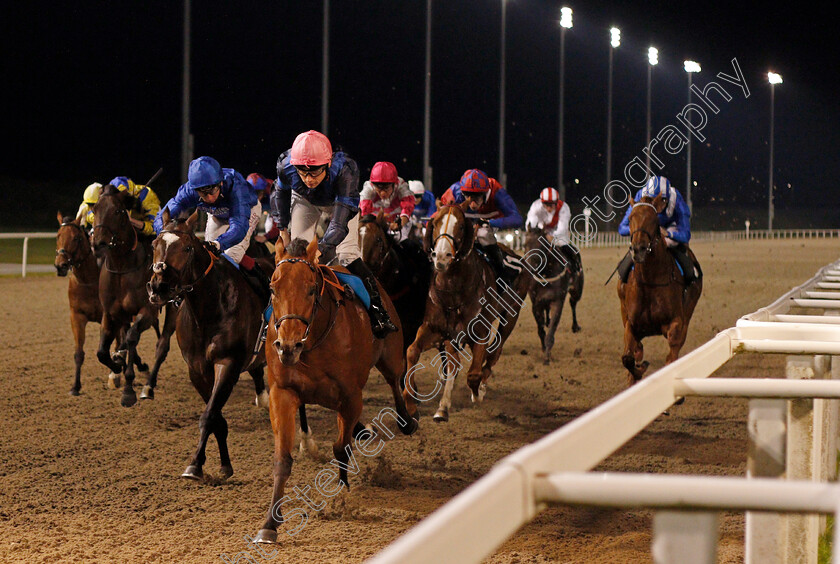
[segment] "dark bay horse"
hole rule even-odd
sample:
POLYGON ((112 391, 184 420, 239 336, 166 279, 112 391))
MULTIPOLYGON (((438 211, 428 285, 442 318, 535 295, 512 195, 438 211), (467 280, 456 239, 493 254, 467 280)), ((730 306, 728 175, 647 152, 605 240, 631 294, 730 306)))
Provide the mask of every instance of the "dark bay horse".
POLYGON ((359 228, 359 242, 363 260, 369 267, 384 288, 395 307, 402 325, 404 350, 412 343, 423 320, 431 275, 431 264, 418 241, 406 241, 399 243, 388 231, 388 225, 380 212, 380 216, 368 215, 360 219, 359 228))
MULTIPOLYGON (((264 304, 253 288, 232 263, 223 258, 215 258, 195 234, 198 213, 194 213, 187 219, 171 219, 167 208, 162 215, 164 228, 153 243, 154 251, 153 273, 148 285, 148 297, 155 305, 170 304, 177 305, 176 335, 192 383, 207 405, 199 421, 200 436, 197 449, 182 477, 199 480, 203 478, 203 466, 206 460, 206 446, 211 433, 215 436, 219 448, 222 478, 226 479, 233 474, 227 443, 228 425, 221 412, 242 372, 247 370, 254 382, 258 405, 266 406, 268 399, 264 387, 265 347, 257 347, 264 304)), ((305 419, 302 412, 302 429, 307 430, 305 419)))
MULTIPOLYGON (((432 281, 426 301, 424 320, 407 352, 407 359, 410 369, 406 384, 407 389, 416 391, 413 381, 414 368, 422 353, 432 347, 445 343, 447 359, 444 364, 447 374, 439 407, 433 418, 437 421, 447 421, 455 377, 461 365, 459 355, 464 354, 471 363, 467 372, 467 378, 474 402, 481 402, 486 392, 486 383, 507 339, 515 326, 529 286, 532 280, 531 276, 524 268, 511 287, 497 279, 488 262, 474 249, 475 229, 460 206, 443 206, 427 224, 424 239, 424 247, 431 255, 434 267, 432 281), (497 329, 492 328, 498 319, 497 329)), ((415 412, 417 408, 414 395, 409 394, 408 404, 410 412, 415 412)))
MULTIPOLYGON (((686 339, 689 323, 702 291, 702 277, 687 287, 672 255, 668 250, 661 232, 658 216, 664 209, 665 203, 661 196, 655 198, 644 197, 638 202, 630 201, 632 208, 629 220, 631 242, 630 249, 634 264, 627 283, 618 282, 617 290, 621 303, 621 315, 624 328, 624 351, 621 360, 629 372, 629 383, 633 384, 641 379, 649 364, 643 357, 642 339, 647 336, 662 335, 667 339, 670 349, 665 363, 675 362, 686 339)), ((697 259, 689 249, 689 255, 693 264, 697 265, 697 259)))
MULTIPOLYGON (((59 227, 56 238, 56 256, 54 265, 58 276, 64 277, 69 275, 68 294, 71 328, 74 336, 75 350, 74 356, 75 366, 74 382, 69 394, 77 396, 81 393, 81 370, 85 357, 84 349, 85 337, 85 328, 88 322, 101 323, 103 311, 99 296, 99 279, 100 269, 92 252, 88 235, 80 225, 80 221, 57 213, 59 227)), ((148 366, 142 363, 138 355, 135 359, 135 365, 140 372, 148 371, 148 366)), ((112 373, 109 377, 109 385, 118 386, 119 377, 112 373)), ((123 340, 124 333, 119 338, 118 349, 123 340)))
MULTIPOLYGON (((269 327, 266 350, 271 419, 275 442, 272 501, 265 521, 255 540, 260 543, 276 543, 277 525, 283 522, 281 509, 284 499, 284 489, 292 468, 291 450, 295 435, 294 414, 302 404, 316 404, 337 411, 338 437, 333 446, 334 460, 332 464, 338 466, 339 489, 348 485, 348 463, 352 454, 350 444, 362 411, 362 391, 373 365, 380 371, 391 388, 396 409, 384 408, 373 422, 383 433, 390 433, 380 420, 386 414, 396 420, 401 432, 408 435, 417 430, 417 423, 408 413, 398 384, 406 371, 401 329, 380 339, 373 337, 368 313, 358 300, 348 298, 331 268, 316 264, 317 240, 294 239, 286 250, 280 238, 276 246, 277 266, 271 282, 273 312, 269 327)), ((395 324, 400 327, 394 306, 383 290, 382 302, 395 324)), ((375 432, 369 430, 367 444, 376 439, 375 432)))
MULTIPOLYGON (((576 317, 576 306, 582 295, 584 280, 584 271, 574 272, 564 263, 549 256, 547 264, 539 273, 539 279, 536 275, 529 290, 533 316, 536 322, 545 364, 549 364, 556 331, 560 321, 567 294, 572 312, 572 331, 576 333, 581 330, 576 317)), ((529 226, 526 232, 525 243, 526 251, 545 251, 545 246, 552 244, 545 239, 546 234, 543 229, 529 226)))
MULTIPOLYGON (((145 288, 151 274, 151 242, 146 238, 140 238, 129 220, 129 212, 137 201, 128 193, 109 184, 103 188, 99 199, 94 208, 94 226, 92 238, 93 251, 104 259, 99 282, 99 296, 103 309, 100 343, 97 355, 99 361, 118 375, 125 368, 125 381, 120 404, 128 408, 136 403, 137 397, 133 387, 136 348, 142 333, 157 323, 159 308, 150 303, 145 288), (109 352, 111 344, 122 329, 128 327, 124 340, 128 358, 112 357, 109 352)), ((154 365, 141 394, 141 399, 153 399, 158 372, 169 351, 171 336, 174 330, 175 317, 173 308, 167 306, 165 322, 157 341, 154 365)))

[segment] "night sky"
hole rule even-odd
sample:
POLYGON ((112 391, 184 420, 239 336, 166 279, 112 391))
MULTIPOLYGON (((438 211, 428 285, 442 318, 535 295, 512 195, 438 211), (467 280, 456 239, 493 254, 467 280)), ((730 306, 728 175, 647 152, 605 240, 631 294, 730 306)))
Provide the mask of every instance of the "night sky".
MULTIPOLYGON (((706 126, 707 145, 693 144, 694 205, 721 200, 766 206, 769 149, 770 91, 765 72, 772 69, 785 77, 775 96, 775 175, 778 207, 835 205, 840 164, 837 54, 840 46, 827 13, 765 3, 697 2, 571 2, 575 27, 566 33, 565 170, 568 200, 600 194, 605 183, 605 162, 609 28, 614 24, 622 29, 622 44, 615 53, 613 177, 621 177, 624 165, 640 153, 645 141, 647 46, 660 50, 660 63, 653 71, 653 133, 672 123, 687 101, 687 78, 681 63, 689 57, 704 67, 693 81, 702 87, 720 72, 734 74, 730 59, 737 58, 752 94, 747 100, 736 86, 721 82, 733 97, 706 126)), ((14 3, 1 23, 4 138, 0 181, 7 186, 44 185, 40 199, 50 208, 74 189, 77 201, 88 182, 125 174, 142 183, 162 166, 165 174, 154 185, 165 201, 180 184, 182 4, 176 0, 136 2, 14 3)), ((298 132, 321 127, 321 1, 228 2, 192 0, 192 123, 196 155, 212 155, 226 167, 273 176, 277 155, 289 147, 298 132)), ((364 177, 377 160, 393 161, 404 178, 422 178, 425 0, 331 0, 329 137, 358 160, 364 177)), ((498 174, 498 121, 501 0, 434 0, 433 12, 431 162, 437 196, 467 168, 477 167, 498 174)), ((507 187, 522 208, 557 177, 559 65, 559 1, 507 0, 507 187)), ((666 159, 664 173, 685 194, 685 154, 666 159)))

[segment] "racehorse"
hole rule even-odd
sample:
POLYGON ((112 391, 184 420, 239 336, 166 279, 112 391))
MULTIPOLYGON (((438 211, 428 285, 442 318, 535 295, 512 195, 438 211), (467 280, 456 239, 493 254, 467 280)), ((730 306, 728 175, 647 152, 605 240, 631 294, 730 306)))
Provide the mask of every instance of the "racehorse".
MULTIPOLYGON (((643 360, 643 347, 641 341, 646 336, 663 335, 669 343, 669 353, 666 358, 666 364, 676 360, 685 341, 690 320, 702 291, 702 277, 687 287, 672 254, 668 251, 657 216, 664 210, 665 202, 659 195, 655 198, 644 197, 638 202, 629 201, 632 208, 629 218, 629 225, 631 241, 630 250, 633 261, 633 269, 626 283, 618 281, 617 290, 621 303, 621 315, 624 328, 624 351, 621 360, 629 372, 629 385, 639 381, 648 367, 650 362, 643 360)), ((696 258, 689 249, 691 261, 699 269, 696 258)))
MULTIPOLYGON (((216 437, 220 454, 222 478, 227 479, 233 474, 227 444, 228 427, 222 410, 242 372, 247 370, 254 382, 258 405, 267 407, 268 398, 264 388, 263 369, 265 365, 264 347, 259 343, 262 313, 265 304, 245 278, 230 261, 214 256, 194 234, 199 213, 194 213, 187 219, 171 217, 167 208, 162 215, 163 229, 153 243, 154 255, 151 279, 147 287, 149 300, 159 306, 166 303, 177 307, 176 337, 188 369, 190 380, 207 405, 199 421, 200 436, 197 449, 182 477, 198 480, 202 479, 207 441, 211 433, 216 437)), ((308 433, 305 416, 301 411, 301 426, 308 433)))
MULTIPOLYGON (((104 258, 99 284, 99 297, 103 307, 103 314, 97 358, 117 375, 125 368, 125 381, 120 404, 128 408, 136 403, 137 397, 133 387, 136 349, 141 333, 156 324, 160 310, 149 302, 145 287, 150 275, 151 247, 147 238, 140 239, 129 218, 129 211, 137 202, 128 192, 121 191, 109 184, 102 189, 100 198, 94 207, 94 226, 92 238, 94 253, 104 258), (110 345, 123 327, 128 327, 124 343, 127 350, 127 358, 113 357, 109 354, 110 345)), ((174 330, 175 318, 173 307, 167 306, 164 325, 157 341, 154 365, 141 392, 141 399, 153 399, 158 372, 169 351, 171 336, 174 330)))
MULTIPOLYGON (((554 345, 555 333, 559 324, 567 294, 572 312, 572 331, 576 333, 581 330, 576 317, 576 306, 582 295, 584 276, 582 269, 575 273, 566 265, 558 260, 549 260, 544 268, 534 280, 529 291, 533 315, 536 322, 545 364, 549 365, 551 358, 551 351, 554 345)), ((540 250, 544 248, 539 241, 547 235, 542 228, 529 226, 526 231, 525 244, 526 251, 540 250)))
POLYGON ((417 331, 422 323, 425 309, 425 302, 429 287, 431 274, 431 265, 421 246, 414 241, 397 242, 388 231, 388 225, 381 213, 377 216, 369 215, 362 217, 359 225, 359 243, 363 259, 387 292, 396 309, 402 325, 404 351, 413 342, 417 331))
POLYGON ((355 431, 362 409, 362 392, 372 367, 376 366, 391 388, 397 410, 383 409, 372 423, 389 436, 393 436, 380 420, 386 413, 394 418, 403 434, 411 435, 419 426, 408 413, 398 385, 406 370, 399 319, 387 294, 382 291, 382 303, 399 329, 380 339, 373 336, 367 311, 359 301, 349 298, 333 269, 316 263, 317 239, 308 242, 298 237, 285 248, 280 238, 275 246, 277 265, 271 283, 273 312, 269 326, 266 351, 270 400, 270 414, 275 443, 272 499, 266 520, 255 538, 256 542, 274 544, 277 537, 277 525, 283 521, 281 506, 284 500, 284 489, 292 468, 291 449, 295 434, 294 413, 303 404, 316 404, 337 411, 338 437, 333 446, 334 465, 340 466, 338 476, 342 485, 349 487, 347 471, 351 454, 350 444, 355 432, 357 449, 376 440, 375 432, 367 430, 367 440, 355 431))
MULTIPOLYGON (((464 212, 466 204, 443 206, 427 224, 424 239, 424 248, 431 256, 434 267, 432 280, 426 302, 424 320, 407 352, 407 361, 410 368, 405 387, 414 393, 413 375, 421 354, 433 346, 445 343, 447 358, 443 364, 447 374, 442 397, 434 421, 447 421, 455 377, 460 367, 460 353, 465 354, 471 362, 467 374, 472 402, 481 402, 486 392, 486 383, 508 337, 514 328, 532 277, 523 269, 511 287, 496 278, 489 264, 474 248, 475 228, 464 212), (498 319, 498 327, 494 330, 493 323, 498 319)), ((410 392, 408 402, 409 412, 416 412, 415 396, 410 392)), ((516 256, 513 252, 503 247, 506 254, 516 256)))
MULTIPOLYGON (((56 240, 56 249, 55 268, 59 277, 69 276, 68 293, 71 327, 73 332, 75 345, 75 372, 74 383, 70 391, 71 396, 79 396, 81 388, 81 370, 85 357, 84 349, 86 324, 90 322, 101 323, 103 312, 99 296, 99 280, 100 268, 97 264, 91 249, 88 234, 81 228, 79 220, 74 220, 70 217, 64 217, 59 210, 57 217, 59 224, 56 240)), ((148 366, 142 363, 139 354, 135 359, 135 365, 140 372, 148 371, 148 366)), ((109 377, 109 385, 119 386, 119 377, 112 373, 109 377)), ((118 342, 122 344, 123 334, 118 342)))

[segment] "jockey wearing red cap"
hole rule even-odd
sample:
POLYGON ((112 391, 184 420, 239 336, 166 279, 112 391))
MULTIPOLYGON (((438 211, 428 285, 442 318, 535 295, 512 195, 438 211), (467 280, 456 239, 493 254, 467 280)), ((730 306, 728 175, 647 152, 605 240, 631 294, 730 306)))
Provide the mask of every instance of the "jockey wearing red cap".
POLYGON ((512 198, 496 179, 488 177, 484 172, 478 169, 468 169, 462 176, 459 182, 452 185, 441 198, 442 205, 459 204, 467 200, 468 208, 466 215, 476 226, 476 241, 480 250, 484 252, 497 274, 510 284, 518 273, 504 267, 504 258, 495 238, 494 229, 510 229, 522 226, 523 220, 512 198))
POLYGON ((532 203, 527 215, 526 226, 533 228, 543 229, 548 239, 562 254, 568 260, 567 265, 573 273, 581 270, 579 251, 571 245, 569 224, 571 219, 571 212, 568 204, 560 200, 558 191, 551 187, 546 187, 540 193, 540 198, 532 203))
POLYGON ((389 162, 377 162, 371 172, 370 180, 365 182, 361 195, 360 206, 360 216, 375 215, 381 211, 391 230, 399 233, 398 239, 402 240, 406 238, 411 227, 409 221, 415 205, 415 199, 406 181, 399 177, 395 166, 389 162))

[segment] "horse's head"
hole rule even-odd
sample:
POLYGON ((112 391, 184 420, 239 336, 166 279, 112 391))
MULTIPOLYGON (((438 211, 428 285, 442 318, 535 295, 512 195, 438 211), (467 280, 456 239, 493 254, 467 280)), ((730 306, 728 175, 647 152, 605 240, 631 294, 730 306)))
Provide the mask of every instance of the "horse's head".
POLYGON ((662 197, 658 195, 654 198, 642 197, 639 202, 631 202, 632 209, 629 218, 629 226, 631 242, 630 251, 634 262, 642 263, 648 255, 653 252, 654 247, 660 238, 660 226, 658 216, 665 208, 665 203, 662 197))
POLYGON ((122 191, 109 184, 102 189, 99 199, 93 208, 94 216, 94 227, 92 237, 92 246, 97 256, 101 256, 107 249, 120 249, 125 252, 132 249, 137 242, 137 235, 130 223, 129 210, 133 207, 135 200, 128 192, 122 191))
POLYGON ((467 219, 461 206, 451 205, 442 207, 427 224, 424 240, 424 248, 431 256, 435 270, 441 272, 445 271, 453 264, 465 258, 473 248, 475 233, 472 223, 467 219))
POLYGON ((73 220, 69 217, 63 217, 59 211, 57 217, 60 226, 57 233, 56 244, 56 257, 54 263, 58 276, 66 276, 70 268, 79 266, 91 251, 89 238, 85 232, 80 226, 80 219, 73 220))
POLYGON ((310 242, 298 237, 290 243, 288 247, 284 247, 280 238, 276 245, 276 268, 272 277, 271 285, 274 326, 276 335, 273 345, 282 363, 287 366, 294 366, 298 361, 310 334, 310 330, 320 303, 324 287, 324 280, 316 262, 318 248, 316 237, 310 242))
POLYGON ((526 250, 530 250, 540 248, 540 238, 544 237, 546 233, 543 227, 526 224, 526 230, 524 244, 526 250))
POLYGON ((171 218, 169 210, 165 208, 162 215, 163 229, 152 244, 153 250, 152 275, 147 287, 150 303, 157 305, 161 305, 176 298, 194 284, 200 274, 195 272, 203 268, 204 264, 196 264, 196 254, 209 254, 195 235, 195 228, 199 213, 194 213, 188 218, 171 218))
POLYGON ((389 251, 393 243, 393 239, 388 232, 388 225, 384 218, 382 212, 376 216, 372 215, 367 215, 361 218, 359 229, 359 243, 362 255, 362 260, 372 268, 382 263, 389 251))

